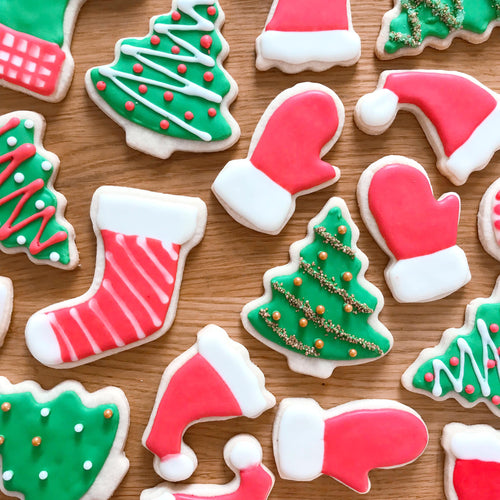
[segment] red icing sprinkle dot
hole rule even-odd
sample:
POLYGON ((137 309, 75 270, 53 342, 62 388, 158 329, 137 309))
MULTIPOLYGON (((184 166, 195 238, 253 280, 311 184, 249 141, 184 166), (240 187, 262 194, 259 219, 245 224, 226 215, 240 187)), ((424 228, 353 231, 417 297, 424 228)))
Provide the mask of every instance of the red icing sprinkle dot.
POLYGON ((500 221, 498 220, 496 220, 494 224, 496 229, 500 229, 500 221))
POLYGON ((209 116, 211 117, 215 117, 217 114, 217 112, 215 108, 209 108, 208 113, 209 116))
POLYGON ((204 73, 204 77, 203 77, 205 81, 209 82, 213 81, 214 77, 213 73, 209 71, 208 71, 204 73))
POLYGON ((164 94, 164 99, 169 102, 173 100, 174 96, 172 92, 170 91, 166 91, 164 94))
POLYGON ((160 123, 160 127, 164 130, 168 129, 170 125, 170 123, 166 120, 162 120, 160 123))
POLYGON ((495 214, 500 215, 500 203, 499 205, 495 205, 494 210, 495 214))
POLYGON ((500 200, 500 191, 498 191, 496 195, 496 199, 499 200, 500 200))
POLYGON ((213 41, 211 36, 209 35, 203 35, 200 40, 200 44, 203 48, 208 49, 211 47, 213 41))
POLYGON ((150 40, 150 43, 153 45, 159 45, 161 40, 160 40, 159 36, 155 35, 153 35, 150 40))
POLYGON ((186 111, 184 116, 185 116, 186 121, 187 120, 192 120, 194 118, 194 114, 190 111, 186 111))
POLYGON ((145 94, 146 93, 148 89, 146 85, 145 84, 141 84, 139 87, 139 91, 141 94, 145 94))
POLYGON ((173 47, 172 45, 171 52, 174 54, 179 54, 180 52, 180 47, 179 47, 175 45, 173 47))
POLYGON ((474 386, 469 384, 465 388, 465 392, 468 394, 473 394, 475 390, 474 386))
POLYGON ((143 66, 141 64, 137 63, 133 65, 133 71, 136 73, 142 73, 143 71, 143 66))
POLYGON ((187 69, 186 65, 182 64, 179 64, 177 68, 178 72, 181 74, 182 74, 186 73, 187 69))
POLYGON ((495 367, 496 365, 496 361, 492 359, 489 359, 487 363, 487 367, 490 369, 495 367))
POLYGON ((450 358, 449 362, 451 366, 457 366, 459 363, 459 359, 457 357, 454 357, 450 358))
POLYGON ((500 347, 498 347, 497 350, 498 354, 500 354, 500 347))
POLYGON ((496 395, 494 396, 493 396, 492 400, 493 404, 498 405, 500 404, 500 396, 496 395))
POLYGON ((211 6, 207 8, 207 11, 208 15, 213 16, 216 14, 216 8, 213 6, 211 6))
POLYGON ((498 324, 492 323, 494 324, 491 324, 489 328, 492 333, 496 333, 498 332, 500 328, 498 324))
POLYGON ((107 86, 105 82, 104 81, 100 81, 98 82, 97 82, 96 86, 99 91, 103 91, 105 90, 107 86))
POLYGON ((179 12, 175 11, 172 14, 172 19, 175 21, 179 21, 181 18, 181 14, 179 12))
POLYGON ((127 111, 133 111, 135 109, 135 105, 132 101, 128 101, 125 103, 125 107, 127 111))
POLYGON ((432 382, 434 379, 434 375, 431 373, 426 373, 424 377, 425 381, 428 382, 432 382))

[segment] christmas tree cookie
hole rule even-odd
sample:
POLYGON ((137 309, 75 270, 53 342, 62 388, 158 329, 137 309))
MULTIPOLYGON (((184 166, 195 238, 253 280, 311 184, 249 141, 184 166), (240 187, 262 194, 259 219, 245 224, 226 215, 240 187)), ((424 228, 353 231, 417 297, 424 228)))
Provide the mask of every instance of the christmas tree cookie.
POLYGON ((376 55, 382 59, 391 59, 402 56, 408 56, 420 54, 427 46, 442 50, 448 48, 455 38, 461 38, 472 43, 480 43, 488 39, 493 29, 500 24, 500 0, 395 0, 393 9, 387 12, 383 17, 381 31, 376 44, 376 55))
POLYGON ((52 102, 59 102, 65 97, 73 78, 74 63, 70 50, 70 46, 77 15, 85 0, 52 0, 48 1, 32 0, 0 0, 0 85, 52 102))
POLYGON ((500 328, 499 324, 500 304, 500 279, 498 279, 491 297, 475 299, 467 306, 464 325, 460 328, 451 328, 445 331, 441 341, 436 347, 425 349, 402 376, 402 383, 408 390, 426 395, 436 400, 455 398, 463 407, 470 408, 481 402, 485 403, 494 414, 500 417, 500 328))
POLYGON ((0 478, 0 490, 8 496, 29 500, 53 500, 57 499, 74 500, 104 500, 110 498, 128 470, 129 463, 123 451, 129 427, 129 406, 124 393, 116 387, 107 387, 90 394, 77 382, 71 381, 65 382, 46 392, 36 382, 28 381, 13 385, 5 377, 0 377, 0 450, 2 474, 0 478))
POLYGON ((30 260, 39 264, 47 264, 64 269, 73 269, 79 262, 73 227, 63 218, 67 200, 53 188, 60 162, 57 156, 45 150, 41 143, 45 128, 45 119, 40 115, 32 112, 18 111, 0 117, 0 249, 7 253, 26 253, 30 260))
POLYGON ((91 69, 86 74, 86 86, 90 96, 99 107, 125 130, 127 143, 131 147, 148 154, 165 159, 177 150, 184 151, 207 152, 227 149, 238 140, 241 131, 227 108, 237 96, 237 85, 222 65, 228 54, 229 48, 220 31, 225 15, 216 0, 173 0, 172 10, 169 14, 157 16, 151 20, 149 34, 143 38, 121 39, 116 46, 116 58, 112 64, 91 69))
POLYGON ((337 366, 359 364, 372 361, 385 355, 392 347, 393 339, 391 334, 378 318, 384 302, 381 292, 364 277, 369 260, 357 247, 359 232, 351 217, 344 201, 339 198, 332 198, 318 215, 310 221, 306 238, 293 244, 290 248, 291 261, 286 265, 269 270, 264 275, 265 295, 244 306, 241 316, 245 328, 260 341, 287 357, 290 370, 322 378, 328 378, 337 366))

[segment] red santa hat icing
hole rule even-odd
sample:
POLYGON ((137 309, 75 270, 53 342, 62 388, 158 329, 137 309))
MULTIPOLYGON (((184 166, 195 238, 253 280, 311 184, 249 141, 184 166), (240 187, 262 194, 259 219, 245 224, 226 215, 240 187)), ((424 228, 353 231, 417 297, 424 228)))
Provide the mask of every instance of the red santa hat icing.
POLYGON ((422 454, 428 444, 428 432, 425 424, 418 414, 410 408, 397 402, 385 400, 364 400, 356 401, 325 411, 312 399, 291 398, 282 400, 275 423, 273 436, 274 444, 274 452, 280 476, 285 479, 300 481, 310 481, 324 473, 360 493, 367 493, 370 488, 369 471, 376 468, 391 468, 405 465, 414 461, 422 454))
POLYGON ((191 476, 197 465, 197 460, 193 451, 182 441, 183 435, 187 428, 197 422, 208 420, 221 420, 241 416, 255 418, 275 404, 275 397, 264 388, 265 381, 263 374, 249 359, 248 351, 241 345, 230 339, 224 330, 214 325, 209 325, 198 333, 197 344, 177 358, 168 366, 162 378, 155 405, 147 428, 143 437, 143 445, 155 454, 155 469, 160 476, 169 481, 181 481, 191 476))
POLYGON ((349 0, 309 0, 306 4, 301 0, 274 0, 264 31, 257 39, 256 47, 257 51, 257 67, 263 71, 273 66, 277 66, 290 73, 290 68, 296 68, 293 72, 312 68, 322 70, 337 64, 344 65, 354 64, 360 58, 361 46, 360 38, 354 30, 352 24, 349 0))
POLYGON ((416 114, 425 129, 430 127, 429 139, 439 158, 439 167, 458 185, 465 183, 470 173, 485 167, 493 155, 500 147, 500 112, 498 95, 473 78, 463 73, 442 71, 411 70, 413 71, 386 71, 381 74, 377 90, 362 97, 357 103, 355 115, 358 126, 367 133, 376 134, 383 133, 393 122, 399 109, 411 111, 416 114))
POLYGON ((363 172, 358 184, 358 200, 363 218, 366 225, 378 243, 392 259, 385 272, 386 280, 395 298, 401 302, 424 302, 438 299, 448 295, 466 284, 471 278, 466 256, 462 249, 456 245, 458 223, 460 212, 460 197, 455 193, 446 193, 438 201, 434 197, 429 179, 424 169, 417 163, 407 158, 398 156, 388 156, 374 163, 363 172))
POLYGON ((247 159, 230 161, 219 174, 213 184, 212 190, 225 209, 240 223, 259 231, 271 234, 278 234, 293 214, 296 196, 318 190, 337 181, 340 175, 339 170, 321 159, 331 148, 340 136, 344 122, 344 107, 337 95, 325 86, 319 84, 303 83, 281 93, 269 106, 257 126, 249 150, 247 159))
POLYGON ((233 481, 223 486, 210 484, 206 485, 195 485, 179 487, 173 487, 167 484, 162 484, 155 488, 143 491, 141 495, 141 500, 201 500, 205 499, 244 500, 267 500, 274 484, 274 476, 262 463, 262 449, 260 443, 252 436, 243 434, 234 437, 226 445, 224 449, 224 457, 227 464, 235 473, 236 477, 233 481))

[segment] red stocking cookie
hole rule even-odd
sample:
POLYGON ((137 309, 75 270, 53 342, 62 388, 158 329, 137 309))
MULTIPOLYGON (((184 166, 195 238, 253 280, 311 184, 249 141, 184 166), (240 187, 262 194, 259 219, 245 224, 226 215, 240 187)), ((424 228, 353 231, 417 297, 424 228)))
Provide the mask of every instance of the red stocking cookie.
POLYGON ((184 486, 172 486, 166 483, 151 489, 144 490, 141 495, 141 500, 251 500, 267 500, 274 484, 274 475, 262 463, 262 449, 260 443, 253 437, 249 435, 238 435, 231 439, 224 448, 224 458, 226 463, 236 476, 234 480, 225 485, 216 485, 212 484, 184 486))
POLYGON ((42 363, 55 368, 65 368, 89 362, 158 338, 170 328, 175 316, 185 259, 189 252, 203 237, 207 214, 205 204, 198 198, 169 195, 128 188, 104 186, 96 191, 92 200, 91 215, 98 243, 95 274, 92 286, 84 295, 43 309, 32 316, 26 325, 26 342, 33 356, 42 363))
POLYGON ((386 71, 381 74, 377 88, 374 92, 364 96, 358 101, 355 111, 355 119, 359 128, 368 134, 379 135, 386 131, 392 124, 399 110, 406 110, 415 114, 438 158, 437 165, 440 171, 456 185, 464 184, 472 172, 485 168, 494 154, 500 147, 500 117, 499 96, 473 78, 463 73, 444 71, 409 70, 407 71, 386 71))
POLYGON ((257 126, 253 136, 247 159, 230 161, 219 174, 211 188, 220 202, 233 218, 243 225, 264 233, 279 234, 295 211, 295 197, 321 189, 337 181, 340 175, 339 170, 321 159, 333 146, 340 136, 344 123, 344 106, 336 94, 322 84, 301 83, 277 96, 269 106, 257 126))
POLYGON ((451 500, 491 500, 500 498, 500 432, 487 425, 473 425, 469 426, 458 423, 452 423, 445 426, 442 437, 442 445, 446 453, 445 470, 444 476, 446 499, 451 500))
POLYGON ((426 302, 442 298, 454 292, 469 282, 471 277, 466 257, 462 249, 456 245, 458 223, 460 212, 460 197, 455 193, 447 193, 435 200, 429 178, 422 166, 410 159, 399 156, 388 156, 374 163, 363 172, 358 184, 358 201, 364 222, 374 238, 391 259, 385 271, 386 280, 394 297, 400 302, 426 302))
POLYGON ((259 70, 266 70, 272 67, 277 67, 287 73, 295 73, 306 70, 322 71, 336 65, 348 66, 357 63, 361 53, 361 42, 352 25, 350 6, 349 0, 309 0, 306 5, 300 0, 274 0, 263 32, 257 39, 256 46, 257 56, 256 65, 259 70))
POLYGON ((498 260, 500 260, 500 179, 497 179, 487 190, 483 196, 480 206, 478 216, 478 230, 479 238, 485 251, 498 260))
POLYGON ((150 420, 143 437, 143 445, 156 455, 154 465, 156 472, 165 479, 171 481, 181 481, 191 476, 197 465, 196 455, 183 441, 183 435, 187 428, 196 423, 209 420, 222 420, 242 416, 254 419, 276 404, 274 396, 265 389, 264 375, 249 359, 248 351, 241 345, 230 339, 225 331, 215 325, 208 325, 199 332, 196 344, 172 362, 164 372, 150 420))
POLYGON ((289 398, 281 402, 274 426, 273 437, 275 458, 280 476, 285 479, 297 481, 311 481, 323 474, 333 478, 359 493, 367 493, 371 486, 368 474, 371 470, 378 468, 394 468, 409 464, 417 459, 424 451, 428 442, 428 432, 425 424, 419 415, 412 409, 395 401, 383 400, 363 400, 355 401, 324 411, 314 399, 289 398))

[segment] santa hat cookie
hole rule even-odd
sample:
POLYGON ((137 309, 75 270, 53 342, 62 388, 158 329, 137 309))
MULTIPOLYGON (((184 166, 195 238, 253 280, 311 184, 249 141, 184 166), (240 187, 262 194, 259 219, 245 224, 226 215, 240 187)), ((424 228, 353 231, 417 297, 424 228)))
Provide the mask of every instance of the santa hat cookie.
POLYGON ((285 479, 297 481, 311 481, 324 474, 333 478, 359 493, 367 493, 371 486, 368 474, 371 470, 378 468, 393 468, 406 465, 416 460, 424 451, 428 442, 428 432, 425 424, 419 415, 412 409, 395 401, 383 400, 363 400, 355 401, 324 411, 314 399, 289 398, 281 402, 275 422, 273 432, 274 454, 280 476, 285 479))
POLYGON ((256 47, 257 56, 256 65, 259 70, 266 70, 272 67, 276 67, 287 73, 295 73, 306 70, 323 71, 335 65, 349 66, 357 62, 361 53, 361 42, 352 25, 350 6, 349 0, 310 0, 305 4, 298 0, 274 0, 264 29, 261 35, 257 38, 256 47))
POLYGON ((17 0, 13 2, 2 0, 0 4, 0 85, 15 90, 22 92, 46 101, 59 102, 65 97, 73 78, 74 63, 70 50, 70 46, 77 15, 86 0, 52 0, 48 1, 30 0, 17 0))
POLYGON ((473 425, 469 426, 459 423, 449 423, 444 428, 441 442, 446 454, 444 479, 445 483, 445 491, 447 500, 491 500, 500 498, 500 432, 487 425, 473 425))
POLYGON ((215 325, 208 325, 199 332, 196 344, 172 362, 164 372, 159 388, 154 408, 143 437, 143 445, 155 455, 154 466, 157 473, 167 481, 181 481, 191 476, 197 466, 197 459, 192 449, 183 442, 183 435, 189 426, 203 421, 222 420, 243 416, 250 418, 256 418, 275 405, 275 397, 265 389, 264 375, 249 359, 248 351, 241 345, 230 339, 224 330, 215 325))
POLYGON ((25 333, 27 345, 32 355, 43 364, 55 368, 66 368, 91 362, 102 357, 152 341, 164 334, 174 322, 186 256, 203 238, 207 216, 206 204, 199 198, 171 195, 123 187, 102 186, 94 194, 91 207, 91 215, 97 239, 97 253, 94 280, 89 290, 82 296, 49 306, 37 312, 28 319, 25 333))
POLYGON ((408 71, 386 71, 381 74, 377 90, 364 96, 358 101, 355 111, 355 119, 359 128, 369 134, 378 135, 386 131, 391 125, 400 109, 414 113, 419 121, 438 159, 437 165, 442 174, 448 177, 456 185, 464 184, 472 172, 485 168, 494 154, 500 147, 500 115, 499 96, 473 78, 463 73, 443 71, 410 70, 408 71))
POLYGON ((443 298, 457 290, 470 281, 471 277, 466 256, 462 249, 456 244, 458 223, 460 214, 460 197, 455 193, 444 193, 437 201, 434 197, 430 181, 423 167, 409 158, 398 156, 388 156, 370 165, 363 173, 359 180, 357 192, 360 209, 365 224, 378 244, 391 259, 385 271, 385 277, 393 295, 398 302, 426 302, 443 298))
POLYGON ((478 216, 478 230, 479 238, 485 251, 498 260, 500 260, 500 179, 497 179, 486 191, 481 201, 478 216))
POLYGON ((343 104, 335 93, 323 85, 311 83, 301 83, 278 95, 269 106, 256 127, 246 159, 230 161, 219 174, 212 185, 212 190, 219 201, 232 217, 240 223, 257 231, 278 235, 295 211, 295 198, 321 189, 336 182, 340 176, 339 170, 321 159, 336 143, 343 129, 345 113, 343 104))
POLYGON ((208 499, 219 500, 267 500, 274 484, 274 475, 262 463, 262 449, 260 444, 253 436, 240 434, 229 440, 224 449, 224 458, 227 465, 235 474, 236 478, 226 485, 216 485, 212 484, 184 486, 174 486, 166 483, 142 492, 140 500, 203 500, 208 499))

